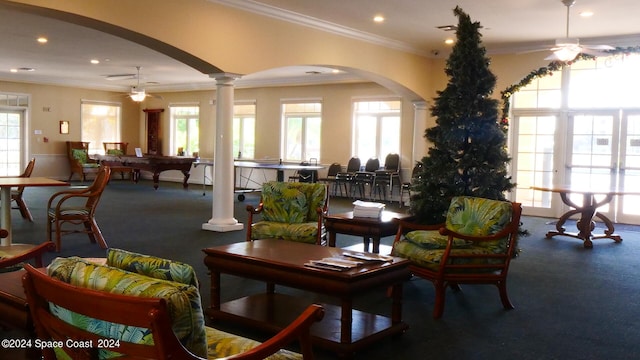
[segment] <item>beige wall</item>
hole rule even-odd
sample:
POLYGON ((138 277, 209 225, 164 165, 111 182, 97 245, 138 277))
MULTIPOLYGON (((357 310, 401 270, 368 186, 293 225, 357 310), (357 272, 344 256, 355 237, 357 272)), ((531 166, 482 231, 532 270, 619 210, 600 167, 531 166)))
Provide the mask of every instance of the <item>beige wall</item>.
MULTIPOLYGON (((275 67, 310 64, 343 68, 370 81, 365 83, 318 86, 271 87, 252 89, 236 89, 236 99, 257 100, 257 158, 279 157, 280 100, 290 98, 321 98, 323 103, 322 163, 346 162, 351 154, 351 103, 354 98, 391 95, 403 96, 402 150, 402 168, 411 169, 414 132, 422 133, 425 129, 414 129, 413 100, 425 100, 430 107, 437 91, 444 88, 448 80, 444 72, 445 60, 429 58, 256 15, 229 8, 207 1, 142 0, 121 2, 116 6, 109 0, 94 0, 90 2, 34 0, 0 0, 4 4, 28 5, 28 10, 110 32, 159 50, 203 71, 212 71, 212 65, 226 72, 246 74, 275 67), (188 22, 174 22, 175 17, 189 18, 188 22), (145 21, 141 21, 140 13, 145 13, 145 21), (52 9, 70 12, 61 13, 52 9)), ((113 101, 116 93, 50 86, 0 82, 0 91, 32 94, 31 118, 29 125, 29 155, 64 154, 64 140, 79 138, 79 104, 81 99, 113 101), (71 134, 62 136, 57 133, 58 120, 71 121, 71 134), (33 129, 41 129, 51 142, 45 143, 33 134, 33 129), (52 112, 43 112, 42 107, 50 107, 52 112)), ((162 100, 152 99, 138 105, 128 100, 123 101, 123 140, 131 143, 130 147, 146 147, 143 108, 163 108, 163 152, 169 155, 169 104, 199 102, 201 123, 201 156, 212 159, 215 139, 215 107, 210 103, 215 97, 215 90, 164 93, 162 100)), ((547 63, 539 52, 525 55, 492 55, 491 69, 498 77, 494 97, 499 98, 502 90, 547 63)), ((434 126, 434 119, 428 118, 426 127, 434 126)))
POLYGON ((431 59, 412 52, 398 50, 345 36, 335 34, 223 6, 210 1, 196 0, 142 0, 118 2, 118 6, 113 6, 113 0, 93 0, 89 2, 80 2, 73 0, 58 0, 54 2, 47 0, 0 0, 0 2, 22 7, 28 11, 101 30, 133 41, 179 60, 207 74, 221 72, 248 74, 268 69, 293 65, 320 65, 356 71, 370 80, 380 82, 413 100, 423 98, 429 94, 429 74, 431 70, 431 59), (175 21, 176 18, 189 21, 175 21))
MULTIPOLYGON (((122 140, 130 143, 130 149, 137 147, 145 148, 145 125, 143 108, 163 108, 162 146, 164 154, 172 154, 169 144, 169 106, 173 104, 196 103, 200 105, 201 133, 201 157, 212 160, 215 146, 215 90, 162 93, 163 99, 150 99, 140 104, 133 102, 121 94, 94 90, 45 85, 5 82, 0 81, 0 91, 31 95, 31 104, 27 129, 28 150, 25 159, 35 156, 39 158, 36 174, 64 178, 69 170, 66 163, 64 141, 80 139, 80 103, 82 99, 102 101, 121 102, 123 106, 122 140), (58 120, 70 120, 70 135, 58 134, 58 120), (35 135, 33 130, 42 130, 42 135, 35 135), (42 111, 45 107, 51 111, 42 111), (44 142, 45 136, 50 141, 44 142)), ((310 86, 269 87, 250 89, 235 89, 235 100, 255 100, 257 104, 257 141, 256 158, 279 158, 280 103, 284 99, 298 99, 303 98, 322 99, 323 105, 322 164, 335 162, 346 163, 351 155, 351 104, 354 99, 399 95, 377 83, 363 83, 310 86)), ((545 64, 538 56, 528 55, 493 56, 491 68, 499 79, 494 95, 498 99, 502 90, 511 84, 518 82, 532 71, 545 64)), ((411 100, 405 97, 402 106, 402 167, 407 174, 415 160, 426 154, 417 154, 413 159, 414 109, 411 100)), ((427 103, 430 107, 437 90, 444 89, 448 80, 443 71, 445 60, 434 61, 434 71, 430 76, 433 87, 427 103)), ((428 118, 427 127, 433 126, 435 120, 428 118)), ((422 134, 425 129, 415 129, 422 134)))

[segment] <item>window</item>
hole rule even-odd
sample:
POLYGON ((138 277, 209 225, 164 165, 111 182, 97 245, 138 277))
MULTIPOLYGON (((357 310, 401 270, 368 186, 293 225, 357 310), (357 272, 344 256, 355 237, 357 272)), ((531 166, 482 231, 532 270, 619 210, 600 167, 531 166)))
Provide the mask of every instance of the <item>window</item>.
POLYGON ((233 153, 239 158, 246 158, 251 159, 255 157, 255 120, 256 106, 254 102, 250 104, 238 104, 234 105, 233 130, 233 153))
POLYGON ((357 156, 365 161, 370 158, 378 158, 383 162, 387 154, 392 153, 400 153, 400 148, 401 100, 379 101, 354 101, 353 125, 354 127, 353 156, 357 156))
POLYGON ((180 156, 190 156, 195 152, 199 152, 199 106, 190 105, 184 106, 170 106, 170 114, 172 127, 171 148, 171 153, 180 156))
POLYGON ((299 162, 306 161, 310 159, 320 160, 321 120, 321 110, 322 104, 319 102, 293 102, 282 104, 283 120, 283 131, 282 158, 286 161, 295 161, 299 162))
POLYGON ((104 154, 103 142, 120 142, 120 134, 121 106, 116 104, 83 101, 81 104, 81 140, 85 142, 89 142, 89 154, 104 154))

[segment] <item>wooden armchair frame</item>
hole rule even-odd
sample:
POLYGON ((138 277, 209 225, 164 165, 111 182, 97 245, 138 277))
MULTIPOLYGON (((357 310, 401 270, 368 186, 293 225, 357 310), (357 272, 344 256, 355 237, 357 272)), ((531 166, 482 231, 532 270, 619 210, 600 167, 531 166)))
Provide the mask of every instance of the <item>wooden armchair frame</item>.
POLYGON ((393 244, 394 248, 406 233, 416 230, 434 230, 447 237, 447 244, 439 263, 439 267, 437 271, 419 265, 414 262, 409 266, 411 272, 416 275, 432 282, 435 288, 435 301, 433 313, 433 318, 439 318, 443 315, 445 300, 445 294, 447 286, 451 287, 454 291, 461 291, 459 284, 492 284, 497 286, 502 304, 505 309, 513 309, 514 307, 508 296, 506 282, 510 263, 515 253, 522 209, 520 203, 511 202, 511 220, 502 230, 490 236, 471 236, 458 233, 447 228, 445 224, 431 225, 424 225, 405 220, 396 220, 398 224, 398 230, 393 244), (454 239, 470 240, 476 243, 494 241, 507 238, 507 250, 503 253, 486 254, 460 253, 452 252, 454 239), (468 259, 469 263, 461 263, 458 259, 468 259))
POLYGON ((126 142, 103 142, 104 152, 105 150, 105 155, 110 155, 109 152, 114 150, 118 150, 122 152, 122 153, 117 155, 127 155, 127 151, 128 143, 126 142))
POLYGON ((66 141, 67 150, 67 154, 70 168, 70 175, 68 179, 70 181, 75 173, 76 174, 80 175, 82 181, 86 181, 86 174, 95 174, 98 170, 98 161, 89 157, 89 142, 73 141, 66 141), (90 167, 84 166, 79 160, 75 158, 74 154, 74 150, 83 150, 86 155, 86 164, 95 164, 95 167, 90 167))
POLYGON ((95 219, 95 212, 102 194, 110 178, 111 171, 108 166, 102 166, 99 169, 92 185, 84 189, 76 189, 66 190, 54 193, 50 198, 47 204, 48 213, 47 228, 48 240, 51 240, 51 234, 55 228, 55 237, 56 251, 60 251, 61 245, 61 236, 65 234, 79 232, 87 233, 92 243, 98 243, 100 247, 106 249, 108 246, 99 228, 95 219), (74 229, 62 229, 63 223, 70 223, 76 225, 84 224, 84 229, 80 230, 74 229), (84 204, 79 205, 77 204, 84 200, 84 204))
MULTIPOLYGON (((110 293, 74 286, 50 277, 37 269, 27 265, 23 281, 32 316, 35 320, 35 327, 38 338, 44 341, 54 340, 68 343, 67 338, 82 343, 92 342, 94 348, 84 349, 77 347, 64 347, 65 351, 75 359, 95 358, 97 345, 116 343, 97 335, 73 326, 51 314, 48 303, 53 303, 71 311, 93 318, 115 323, 151 329, 154 341, 151 345, 131 343, 121 339, 116 347, 109 349, 136 358, 163 359, 201 359, 184 348, 173 332, 169 313, 165 299, 130 296, 110 293)), ((299 317, 276 335, 260 345, 244 353, 229 357, 224 359, 251 360, 262 359, 278 351, 284 346, 296 340, 300 341, 301 352, 304 359, 313 359, 310 335, 310 328, 313 323, 322 319, 324 311, 320 305, 310 305, 299 317)), ((52 348, 47 348, 42 351, 45 360, 56 359, 52 348)))

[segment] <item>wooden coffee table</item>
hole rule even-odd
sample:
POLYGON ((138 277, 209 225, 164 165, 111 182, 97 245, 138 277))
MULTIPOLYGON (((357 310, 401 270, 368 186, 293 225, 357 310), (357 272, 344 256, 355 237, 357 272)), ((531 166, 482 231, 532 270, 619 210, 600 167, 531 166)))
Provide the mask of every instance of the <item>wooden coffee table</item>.
POLYGON ((408 219, 411 215, 404 213, 394 212, 384 210, 379 218, 353 217, 353 211, 344 213, 325 215, 325 227, 329 235, 329 247, 336 247, 336 234, 338 233, 359 236, 363 236, 364 251, 368 251, 370 239, 373 244, 372 249, 372 253, 379 253, 380 239, 383 237, 395 235, 398 227, 393 219, 408 219))
POLYGON ((409 262, 401 258, 394 258, 387 262, 375 261, 344 271, 325 270, 304 266, 307 261, 342 255, 344 249, 334 248, 282 240, 266 239, 202 249, 206 254, 204 261, 211 273, 211 307, 205 311, 214 321, 229 321, 275 333, 290 323, 311 301, 273 291, 276 284, 340 298, 340 306, 324 304, 325 315, 322 321, 313 325, 311 331, 314 344, 337 352, 341 357, 351 357, 357 350, 372 344, 384 337, 404 332, 409 326, 402 321, 402 283, 410 277, 409 262), (263 281, 267 282, 267 291, 227 302, 221 304, 221 273, 263 281), (391 313, 390 317, 353 309, 354 297, 376 288, 384 291, 391 288, 391 313))

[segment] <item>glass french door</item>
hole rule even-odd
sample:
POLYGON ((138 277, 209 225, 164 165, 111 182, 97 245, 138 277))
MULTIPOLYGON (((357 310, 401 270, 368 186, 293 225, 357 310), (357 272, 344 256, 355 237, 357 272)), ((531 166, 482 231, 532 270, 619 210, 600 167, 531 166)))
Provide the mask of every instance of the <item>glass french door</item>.
MULTIPOLYGON (((563 183, 584 189, 616 189, 619 179, 620 129, 621 123, 618 111, 611 112, 603 111, 591 111, 582 113, 571 113, 568 117, 566 157, 566 179, 563 183)), ((615 221, 615 208, 618 197, 614 197, 611 203, 599 208, 598 211, 615 221)), ((580 204, 583 200, 582 195, 573 194, 569 197, 576 203, 580 204)))
MULTIPOLYGON (((514 180, 516 184, 515 200, 523 204, 527 215, 557 217, 569 209, 557 195, 548 192, 530 189, 532 186, 545 187, 568 184, 590 189, 622 189, 640 194, 640 111, 601 110, 591 110, 582 112, 574 112, 561 116, 557 113, 523 114, 514 117, 513 129, 514 133, 512 146, 514 173, 514 180)), ((597 210, 615 222, 628 223, 640 223, 640 195, 623 195, 614 197, 611 203, 597 210)), ((583 202, 582 195, 572 195, 572 200, 577 203, 583 202)))
MULTIPOLYGON (((635 192, 640 193, 640 110, 635 111, 629 111, 622 114, 622 139, 620 169, 620 187, 629 192, 635 192)), ((616 220, 623 223, 632 223, 636 224, 640 223, 640 195, 626 195, 618 197, 618 212, 616 220)))
POLYGON ((13 176, 20 175, 23 170, 22 159, 23 161, 22 151, 23 147, 24 111, 18 110, 6 110, 0 109, 0 176, 13 176))
POLYGON ((549 192, 534 190, 530 187, 551 187, 558 175, 557 154, 561 152, 560 146, 562 142, 556 141, 556 133, 561 132, 556 130, 560 122, 557 114, 541 113, 535 113, 516 115, 512 124, 513 134, 511 149, 512 154, 513 179, 516 183, 515 196, 515 201, 520 202, 523 206, 527 215, 551 217, 560 216, 553 211, 560 208, 562 204, 555 204, 560 200, 549 192))

